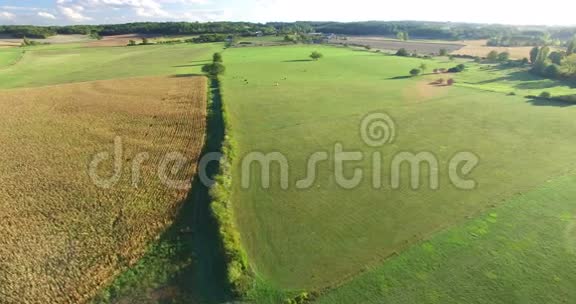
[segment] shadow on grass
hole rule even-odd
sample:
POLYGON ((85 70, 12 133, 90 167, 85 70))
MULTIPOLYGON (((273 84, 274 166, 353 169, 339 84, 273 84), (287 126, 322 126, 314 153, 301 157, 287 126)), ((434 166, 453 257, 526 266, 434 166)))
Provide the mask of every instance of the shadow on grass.
POLYGON ((385 80, 393 80, 408 79, 413 77, 411 76, 396 76, 394 77, 388 78, 385 80))
POLYGON ((281 62, 288 62, 286 63, 295 62, 310 62, 314 60, 311 59, 300 59, 296 60, 286 60, 281 62))
MULTIPOLYGON (((558 86, 567 86, 571 88, 576 88, 576 83, 574 82, 564 80, 552 79, 547 78, 536 75, 532 73, 527 68, 525 69, 517 70, 508 74, 504 76, 492 79, 481 81, 473 84, 486 84, 499 82, 504 81, 517 81, 522 82, 514 86, 518 89, 543 89, 552 88, 558 86)), ((502 71, 510 69, 519 69, 514 67, 498 66, 494 67, 481 68, 481 70, 497 70, 502 71)))
POLYGON ((538 106, 559 107, 567 107, 576 106, 576 104, 572 102, 558 100, 541 98, 537 97, 528 97, 528 98, 527 102, 534 106, 538 106))
POLYGON ((197 64, 193 64, 181 65, 171 66, 174 67, 181 68, 186 67, 190 67, 203 66, 206 64, 204 63, 199 63, 197 64))
POLYGON ((169 77, 174 78, 182 78, 191 77, 202 76, 206 76, 202 74, 190 73, 186 73, 188 74, 178 74, 172 75, 169 77))
MULTIPOLYGON (((92 303, 132 303, 136 304, 167 303, 200 303, 207 304, 226 303, 233 299, 227 281, 225 258, 221 250, 218 227, 211 213, 209 187, 203 184, 196 174, 191 188, 179 211, 173 224, 161 235, 160 239, 152 244, 143 258, 135 265, 120 275, 111 285, 92 301, 92 303)), ((222 103, 217 84, 213 80, 210 85, 211 97, 207 119, 206 142, 202 155, 211 152, 221 152, 224 135, 224 123, 221 109, 222 103)), ((218 162, 212 161, 207 165, 206 172, 208 177, 212 178, 219 172, 218 162)))
POLYGON ((518 89, 545 89, 552 88, 558 86, 558 83, 554 83, 553 81, 545 82, 531 81, 533 82, 527 82, 521 83, 515 86, 518 89))

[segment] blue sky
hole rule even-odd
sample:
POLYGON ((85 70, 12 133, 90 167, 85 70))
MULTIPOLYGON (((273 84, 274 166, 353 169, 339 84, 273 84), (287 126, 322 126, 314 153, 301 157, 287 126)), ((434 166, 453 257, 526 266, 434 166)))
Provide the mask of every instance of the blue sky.
POLYGON ((0 24, 33 24, 44 25, 119 23, 138 21, 250 21, 254 22, 310 20, 321 21, 400 20, 413 20, 521 24, 576 25, 576 19, 573 15, 576 10, 576 0, 551 0, 535 6, 526 1, 496 0, 486 0, 474 3, 457 0, 445 0, 441 1, 425 0, 392 1, 378 0, 330 0, 162 0, 0 0, 0 24), (541 5, 549 6, 550 10, 542 9, 541 5))

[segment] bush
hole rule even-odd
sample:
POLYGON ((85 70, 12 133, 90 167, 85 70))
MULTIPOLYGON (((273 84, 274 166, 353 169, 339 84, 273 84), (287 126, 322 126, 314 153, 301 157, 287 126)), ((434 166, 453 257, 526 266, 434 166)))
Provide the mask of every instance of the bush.
POLYGON ((455 80, 451 78, 447 80, 447 84, 448 86, 452 86, 455 82, 455 80))
POLYGON ((204 34, 197 37, 190 39, 186 40, 186 42, 201 43, 221 42, 225 42, 228 36, 224 34, 204 34))
POLYGON ((316 61, 323 57, 323 54, 319 52, 315 51, 311 53, 309 57, 315 61, 316 61))
POLYGON ((497 61, 499 57, 499 55, 497 51, 493 50, 488 53, 486 58, 488 59, 486 60, 493 61, 497 61))
POLYGON ((418 76, 421 72, 421 70, 416 68, 413 69, 409 71, 411 72, 409 72, 411 76, 418 76))
POLYGON ((443 48, 439 50, 439 56, 446 56, 448 55, 448 51, 445 49, 443 48))
POLYGON ((448 69, 448 72, 451 73, 457 73, 461 72, 465 70, 465 66, 464 64, 460 64, 455 67, 448 69))
POLYGON ((214 77, 223 74, 225 71, 225 67, 222 63, 218 62, 212 62, 214 63, 204 65, 202 68, 202 71, 212 77, 214 77))
POLYGON ((215 62, 222 63, 223 61, 222 54, 217 52, 213 54, 213 62, 215 62))
POLYGON ((410 56, 409 52, 404 48, 399 49, 396 53, 396 56, 401 56, 406 57, 410 56))
POLYGON ((539 96, 540 98, 549 99, 552 97, 551 93, 550 93, 546 91, 542 92, 539 96))
POLYGON ((550 64, 543 70, 544 76, 551 78, 559 78, 561 75, 561 71, 559 66, 555 64, 550 64))
POLYGON ((498 55, 497 57, 498 61, 503 62, 508 61, 510 57, 510 53, 508 52, 503 52, 499 54, 498 55))

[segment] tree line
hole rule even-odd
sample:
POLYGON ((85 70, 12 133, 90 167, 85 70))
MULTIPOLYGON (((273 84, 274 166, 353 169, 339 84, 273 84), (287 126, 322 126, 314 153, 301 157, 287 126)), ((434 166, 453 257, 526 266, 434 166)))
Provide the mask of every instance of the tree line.
POLYGON ((83 34, 88 35, 94 33, 104 36, 136 33, 143 34, 174 35, 227 34, 246 36, 259 34, 266 35, 281 35, 316 32, 346 35, 384 35, 406 40, 410 37, 419 38, 453 40, 476 39, 489 39, 489 44, 503 46, 532 45, 542 45, 557 41, 565 41, 576 34, 576 27, 534 27, 526 28, 508 25, 471 24, 463 23, 412 21, 367 21, 365 22, 279 22, 260 23, 238 22, 142 22, 122 24, 91 25, 51 26, 38 26, 20 25, 0 26, 0 33, 11 35, 15 37, 44 38, 58 34, 83 34))
POLYGON ((566 44, 566 50, 552 50, 549 46, 535 47, 531 50, 529 59, 532 64, 531 72, 535 74, 549 78, 558 79, 567 79, 576 80, 576 35, 566 44))

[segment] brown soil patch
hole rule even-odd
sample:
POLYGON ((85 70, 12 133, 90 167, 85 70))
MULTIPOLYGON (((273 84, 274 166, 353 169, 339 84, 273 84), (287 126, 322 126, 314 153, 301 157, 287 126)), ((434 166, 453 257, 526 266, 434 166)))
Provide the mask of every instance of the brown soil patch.
POLYGON ((125 35, 105 36, 100 40, 96 40, 86 43, 86 47, 104 47, 121 46, 127 46, 130 40, 134 40, 140 43, 142 38, 146 37, 145 35, 131 34, 127 34, 125 35))
POLYGON ((0 197, 0 302, 4 304, 29 303, 83 303, 124 268, 138 260, 145 251, 148 243, 156 238, 169 225, 187 192, 204 142, 207 86, 205 77, 189 77, 179 78, 155 77, 91 82, 24 89, 0 91, 0 141, 2 145, 2 156, 0 160, 0 197), (103 152, 108 153, 109 159, 102 161, 97 168, 98 175, 103 178, 114 175, 114 140, 118 135, 122 139, 120 179, 109 189, 98 187, 90 177, 88 168, 96 155, 103 152), (188 161, 181 167, 168 166, 165 171, 170 179, 184 181, 186 187, 177 189, 166 186, 165 181, 159 177, 158 171, 167 153, 180 152, 188 161), (142 152, 148 153, 140 168, 140 177, 134 186, 133 160, 142 152))
POLYGON ((429 78, 429 79, 416 82, 414 84, 407 86, 403 89, 403 99, 408 103, 420 103, 429 101, 432 99, 445 95, 447 91, 451 87, 441 84, 435 83, 437 79, 433 78, 429 78))
POLYGON ((472 56, 485 57, 493 50, 495 50, 500 53, 505 51, 509 52, 512 59, 518 59, 529 58, 530 51, 533 47, 492 47, 486 46, 486 40, 470 40, 468 41, 461 41, 465 46, 458 50, 452 52, 452 54, 459 55, 468 55, 472 56))
POLYGON ((407 41, 393 40, 389 38, 374 36, 351 36, 344 40, 340 40, 334 39, 330 41, 331 43, 342 44, 357 45, 364 46, 368 45, 374 49, 388 50, 395 51, 401 48, 404 48, 409 51, 415 51, 421 54, 438 54, 441 49, 445 49, 449 52, 455 51, 465 46, 454 41, 454 43, 448 42, 444 43, 439 41, 435 42, 417 41, 419 40, 407 41))

